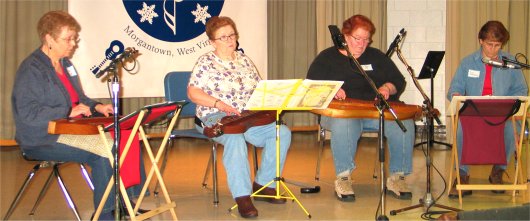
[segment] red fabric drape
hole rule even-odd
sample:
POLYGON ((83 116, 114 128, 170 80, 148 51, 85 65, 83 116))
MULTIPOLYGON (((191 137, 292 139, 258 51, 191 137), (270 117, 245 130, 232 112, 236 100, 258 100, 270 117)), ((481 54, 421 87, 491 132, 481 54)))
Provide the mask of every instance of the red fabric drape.
POLYGON ((478 99, 474 100, 467 100, 459 113, 459 118, 463 134, 463 144, 462 149, 461 164, 487 164, 506 165, 505 141, 504 133, 505 121, 519 109, 520 101, 511 99, 478 99))
MULTIPOLYGON (((133 142, 132 142, 126 157, 120 169, 120 176, 122 179, 125 188, 135 185, 140 184, 140 142, 138 132, 134 137, 133 142)), ((120 158, 125 147, 127 141, 132 131, 132 130, 121 129, 120 132, 120 145, 119 152, 120 158)), ((111 129, 110 133, 113 138, 114 136, 114 131, 111 129)))

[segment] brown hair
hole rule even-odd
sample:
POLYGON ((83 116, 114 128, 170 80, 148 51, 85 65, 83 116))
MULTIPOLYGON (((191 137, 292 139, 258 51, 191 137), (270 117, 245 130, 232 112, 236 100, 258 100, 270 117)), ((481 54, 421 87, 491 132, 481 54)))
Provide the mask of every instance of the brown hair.
POLYGON ((55 40, 60 33, 63 27, 67 27, 71 30, 78 32, 82 29, 80 25, 73 16, 68 13, 64 11, 50 11, 43 15, 39 20, 37 26, 37 31, 42 42, 44 42, 46 34, 50 34, 55 40))
POLYGON ((362 28, 370 32, 371 37, 375 32, 375 27, 371 20, 367 17, 363 15, 358 15, 353 16, 349 18, 343 22, 342 30, 341 30, 343 34, 349 34, 355 30, 359 28, 362 28))
POLYGON ((478 38, 482 40, 491 40, 501 42, 503 46, 509 39, 510 38, 509 33, 502 23, 498 21, 487 21, 481 28, 478 34, 478 38))
POLYGON ((236 26, 234 22, 231 18, 224 16, 214 16, 208 20, 206 24, 206 33, 208 37, 210 40, 214 40, 215 36, 214 35, 217 30, 222 27, 229 25, 234 29, 236 35, 236 39, 237 41, 239 35, 236 26))

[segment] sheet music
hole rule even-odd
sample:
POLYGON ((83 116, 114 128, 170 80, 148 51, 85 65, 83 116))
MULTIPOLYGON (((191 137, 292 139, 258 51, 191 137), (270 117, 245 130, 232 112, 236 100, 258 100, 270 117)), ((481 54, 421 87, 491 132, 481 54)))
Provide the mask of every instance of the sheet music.
POLYGON ((251 97, 247 103, 245 109, 248 110, 259 108, 277 108, 294 109, 298 108, 323 109, 327 108, 334 96, 343 84, 343 81, 325 81, 304 79, 291 79, 287 80, 263 80, 259 82, 251 97))

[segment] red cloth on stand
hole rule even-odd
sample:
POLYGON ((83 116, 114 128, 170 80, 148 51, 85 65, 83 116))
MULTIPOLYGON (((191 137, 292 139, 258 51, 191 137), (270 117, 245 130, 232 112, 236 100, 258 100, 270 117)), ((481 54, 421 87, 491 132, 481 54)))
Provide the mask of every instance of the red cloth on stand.
MULTIPOLYGON (((126 157, 120 169, 120 176, 122 179, 125 188, 136 185, 140 184, 140 142, 138 132, 134 137, 126 157)), ((120 145, 119 152, 120 158, 125 147, 127 141, 132 131, 133 130, 121 129, 120 132, 120 145)), ((110 130, 111 137, 114 137, 114 130, 110 130)))
MULTIPOLYGON (((486 164, 505 165, 506 161, 504 137, 504 132, 505 122, 497 126, 492 126, 486 123, 482 117, 478 116, 462 116, 460 118, 463 134, 463 141, 462 154, 460 163, 465 165, 476 164, 486 164)), ((492 117, 491 115, 488 119, 495 122, 501 121, 505 117, 492 117)))
POLYGON ((519 108, 520 103, 516 100, 510 99, 498 99, 484 100, 479 99, 475 100, 467 100, 465 104, 460 111, 459 116, 463 134, 463 139, 462 154, 460 163, 468 165, 471 164, 485 164, 506 165, 506 158, 504 136, 505 121, 516 112, 519 108))

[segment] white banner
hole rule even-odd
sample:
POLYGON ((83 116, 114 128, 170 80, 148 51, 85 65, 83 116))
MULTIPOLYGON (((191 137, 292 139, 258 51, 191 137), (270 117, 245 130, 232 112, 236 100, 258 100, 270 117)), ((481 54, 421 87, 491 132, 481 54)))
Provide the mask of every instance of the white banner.
POLYGON ((146 0, 142 1, 124 0, 69 0, 69 11, 78 21, 82 27, 79 46, 72 60, 80 75, 84 90, 89 97, 96 98, 109 98, 109 92, 106 81, 109 76, 105 73, 100 79, 94 76, 110 65, 112 59, 118 57, 127 47, 133 47, 140 52, 135 67, 133 63, 126 63, 124 68, 133 69, 132 74, 120 68, 118 74, 120 81, 120 97, 164 97, 163 78, 170 71, 191 71, 198 57, 207 52, 213 50, 205 33, 205 22, 212 16, 227 16, 233 19, 240 35, 239 41, 240 47, 255 63, 262 77, 266 80, 267 72, 267 5, 266 0, 221 0, 210 1, 180 0, 146 0))

